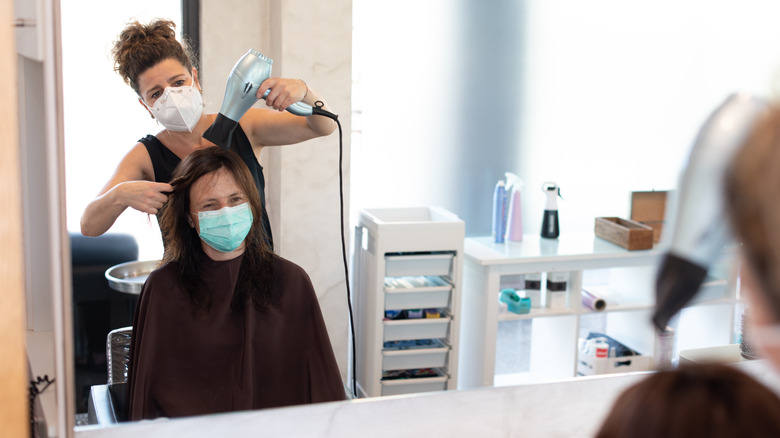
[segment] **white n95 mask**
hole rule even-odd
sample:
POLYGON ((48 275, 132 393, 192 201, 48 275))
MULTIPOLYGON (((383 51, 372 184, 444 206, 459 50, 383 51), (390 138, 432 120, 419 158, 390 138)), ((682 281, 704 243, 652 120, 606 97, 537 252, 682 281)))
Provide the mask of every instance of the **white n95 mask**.
POLYGON ((151 108, 147 106, 152 112, 155 118, 167 129, 171 131, 187 131, 191 132, 197 123, 201 116, 203 111, 203 103, 202 96, 199 90, 195 87, 193 81, 193 85, 178 87, 166 87, 162 95, 155 102, 151 108))

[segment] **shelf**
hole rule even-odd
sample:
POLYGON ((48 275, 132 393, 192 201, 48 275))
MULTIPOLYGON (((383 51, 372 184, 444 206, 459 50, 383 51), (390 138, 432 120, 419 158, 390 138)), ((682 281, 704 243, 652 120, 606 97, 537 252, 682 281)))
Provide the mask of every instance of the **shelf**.
POLYGON ((421 309, 426 308, 444 308, 448 307, 453 286, 449 281, 442 277, 436 276, 409 276, 405 277, 399 277, 385 278, 384 288, 385 296, 385 310, 421 309))
POLYGON ((445 390, 449 375, 440 368, 435 368, 431 370, 436 374, 434 376, 426 377, 393 379, 381 378, 381 396, 408 394, 412 393, 438 391, 445 390))
POLYGON ((498 321, 509 321, 529 319, 545 317, 567 316, 576 315, 578 311, 568 308, 554 309, 548 308, 532 308, 528 314, 517 314, 507 311, 499 311, 498 316, 498 321))
POLYGON ((414 319, 392 320, 383 320, 384 332, 383 341, 414 340, 423 339, 446 338, 449 336, 449 329, 452 318, 448 316, 437 318, 426 318, 414 319))
POLYGON ((382 365, 382 371, 427 368, 436 368, 445 367, 447 363, 450 347, 439 339, 432 339, 430 340, 421 340, 402 343, 395 343, 403 346, 384 347, 382 351, 383 360, 382 365))
POLYGON ((730 344, 728 345, 685 350, 680 351, 680 364, 709 363, 716 362, 721 363, 732 364, 749 361, 752 361, 741 356, 740 348, 740 344, 730 344))
POLYGON ((432 276, 446 276, 450 275, 452 262, 454 255, 451 253, 431 253, 389 254, 385 255, 386 267, 385 277, 391 277, 432 276))
MULTIPOLYGON (((659 263, 666 251, 658 246, 648 250, 630 251, 601 239, 590 233, 562 235, 557 239, 543 239, 536 235, 525 235, 523 241, 495 244, 490 237, 466 238, 464 245, 464 278, 462 295, 464 312, 460 313, 461 334, 459 388, 466 389, 523 381, 547 381, 573 378, 577 372, 578 357, 577 340, 582 331, 597 331, 610 335, 649 357, 654 354, 660 342, 651 320, 655 305, 655 282, 659 263), (545 294, 545 274, 568 271, 571 275, 567 286, 568 304, 565 308, 531 307, 529 314, 514 314, 499 304, 497 297, 502 288, 513 288, 523 297, 525 284, 522 276, 533 273, 542 276, 541 294, 545 294), (528 373, 524 367, 516 370, 496 366, 497 360, 506 360, 504 349, 497 355, 498 331, 514 327, 500 322, 533 320, 533 330, 527 330, 522 347, 528 362, 528 373), (584 288, 606 300, 606 308, 600 312, 581 305, 581 292, 584 288)), ((735 255, 733 248, 726 248, 722 253, 720 269, 713 270, 696 296, 675 319, 675 351, 728 343, 733 337, 734 309, 738 304, 737 277, 733 262, 735 255)))

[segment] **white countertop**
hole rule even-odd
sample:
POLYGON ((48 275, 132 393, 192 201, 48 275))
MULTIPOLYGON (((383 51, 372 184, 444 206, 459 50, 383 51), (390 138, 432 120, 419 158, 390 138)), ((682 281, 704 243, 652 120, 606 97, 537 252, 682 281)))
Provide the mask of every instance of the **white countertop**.
MULTIPOLYGON (((281 437, 396 438, 400 436, 421 437, 499 437, 518 436, 541 437, 592 437, 610 410, 615 399, 624 389, 645 377, 647 373, 635 373, 576 378, 552 383, 431 393, 408 396, 396 396, 294 407, 176 419, 160 419, 104 428, 92 426, 77 429, 76 438, 110 438, 139 437, 150 438, 178 436, 199 437, 230 436, 266 436, 281 437)), ((735 365, 776 391, 780 388, 780 379, 765 361, 751 361, 735 365)))
POLYGON ((172 420, 156 420, 109 428, 80 428, 75 438, 138 437, 150 438, 178 436, 199 437, 228 436, 255 436, 261 431, 263 436, 285 437, 392 438, 403 436, 436 437, 501 437, 514 436, 571 437, 588 437, 593 435, 610 409, 614 399, 624 388, 642 378, 643 373, 580 378, 554 383, 431 393, 408 396, 396 396, 259 411, 215 415, 172 420))
POLYGON ((511 264, 519 261, 531 263, 556 261, 558 262, 608 259, 612 258, 629 259, 637 259, 658 258, 662 252, 658 249, 629 251, 619 246, 597 237, 592 233, 562 234, 558 239, 548 239, 542 238, 538 235, 524 235, 523 241, 519 242, 494 243, 491 237, 477 237, 465 239, 464 250, 466 257, 482 265, 511 264))

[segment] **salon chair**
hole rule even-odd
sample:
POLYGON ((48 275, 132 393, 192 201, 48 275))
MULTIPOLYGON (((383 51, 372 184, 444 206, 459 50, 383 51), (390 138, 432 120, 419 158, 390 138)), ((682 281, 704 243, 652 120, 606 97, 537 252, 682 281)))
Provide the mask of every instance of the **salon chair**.
POLYGON ((86 412, 89 395, 89 389, 92 385, 106 383, 106 368, 107 360, 105 346, 106 332, 131 325, 137 296, 116 291, 110 288, 105 276, 105 271, 116 264, 137 260, 139 252, 137 243, 134 237, 128 234, 108 233, 98 237, 86 237, 78 233, 70 233, 72 272, 75 371, 76 377, 76 410, 80 413, 86 412))
POLYGON ((127 380, 129 353, 132 334, 132 327, 128 326, 110 331, 106 339, 106 355, 108 359, 107 370, 107 384, 91 386, 88 404, 88 424, 108 425, 127 420, 127 380))

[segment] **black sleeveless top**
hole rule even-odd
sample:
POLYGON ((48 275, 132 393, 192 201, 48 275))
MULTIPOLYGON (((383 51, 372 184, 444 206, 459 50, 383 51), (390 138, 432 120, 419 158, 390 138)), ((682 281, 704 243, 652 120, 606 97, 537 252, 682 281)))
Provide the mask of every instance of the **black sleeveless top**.
MULTIPOLYGON (((258 189, 262 207, 262 227, 271 250, 273 250, 273 242, 269 219, 265 205, 265 195, 264 191, 265 185, 263 170, 255 155, 250 142, 240 125, 237 125, 232 136, 230 150, 238 154, 248 167, 258 189)), ((139 140, 146 148, 152 162, 156 182, 169 183, 175 168, 181 160, 178 156, 165 146, 154 135, 149 135, 139 140)))

